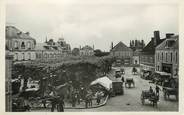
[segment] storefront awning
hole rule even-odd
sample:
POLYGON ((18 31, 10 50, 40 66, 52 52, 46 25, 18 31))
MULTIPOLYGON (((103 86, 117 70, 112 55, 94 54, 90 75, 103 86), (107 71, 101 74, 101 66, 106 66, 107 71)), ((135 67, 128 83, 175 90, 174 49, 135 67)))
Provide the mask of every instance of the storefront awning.
POLYGON ((158 71, 154 72, 162 76, 171 76, 171 73, 163 72, 158 71))

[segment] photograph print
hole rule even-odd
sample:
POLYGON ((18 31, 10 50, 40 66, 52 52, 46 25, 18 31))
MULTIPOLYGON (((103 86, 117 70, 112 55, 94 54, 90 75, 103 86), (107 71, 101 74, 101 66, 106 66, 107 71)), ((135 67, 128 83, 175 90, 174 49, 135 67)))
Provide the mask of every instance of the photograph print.
POLYGON ((178 23, 179 17, 178 4, 164 3, 125 3, 120 0, 61 0, 60 2, 46 1, 44 2, 15 0, 13 1, 7 0, 6 6, 5 27, 5 86, 5 106, 6 112, 151 112, 166 112, 170 111, 175 112, 179 112, 179 27, 178 23))

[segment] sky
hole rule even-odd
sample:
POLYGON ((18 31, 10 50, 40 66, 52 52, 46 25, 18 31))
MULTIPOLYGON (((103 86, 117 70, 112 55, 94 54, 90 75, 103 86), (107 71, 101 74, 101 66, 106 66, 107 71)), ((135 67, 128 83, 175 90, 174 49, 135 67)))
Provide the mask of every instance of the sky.
POLYGON ((44 42, 46 38, 49 39, 54 39, 56 42, 60 37, 64 37, 65 41, 70 44, 72 48, 86 45, 95 46, 95 49, 100 49, 103 51, 109 51, 111 43, 112 41, 116 45, 120 41, 124 42, 128 47, 130 40, 144 40, 146 44, 150 41, 154 30, 159 30, 161 34, 161 37, 165 37, 165 33, 173 33, 178 34, 178 19, 179 15, 178 10, 178 6, 175 4, 126 4, 121 2, 121 0, 114 1, 112 0, 108 0, 108 2, 101 0, 93 2, 89 2, 89 0, 70 0, 67 2, 64 0, 62 2, 50 3, 49 2, 43 3, 30 3, 22 2, 18 3, 14 2, 9 2, 6 7, 6 25, 12 25, 24 32, 30 32, 30 36, 36 39, 38 43, 44 42))

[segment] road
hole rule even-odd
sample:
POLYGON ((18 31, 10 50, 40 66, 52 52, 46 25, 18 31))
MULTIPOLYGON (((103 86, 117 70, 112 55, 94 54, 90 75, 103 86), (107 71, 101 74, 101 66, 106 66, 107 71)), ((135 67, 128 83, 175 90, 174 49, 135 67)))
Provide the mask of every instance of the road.
MULTIPOLYGON (((106 105, 98 108, 88 109, 65 109, 66 112, 104 112, 116 112, 135 111, 173 111, 178 111, 178 102, 176 101, 174 96, 171 96, 171 100, 167 101, 164 100, 162 90, 160 94, 160 99, 158 103, 158 107, 157 108, 152 106, 147 100, 145 103, 145 105, 142 105, 140 99, 141 91, 144 90, 148 90, 150 86, 152 86, 154 90, 155 86, 156 85, 149 83, 149 81, 141 79, 139 75, 132 75, 131 70, 133 69, 129 67, 126 67, 125 69, 125 73, 124 77, 126 78, 129 77, 133 77, 135 82, 135 88, 124 88, 125 93, 123 94, 125 95, 121 95, 113 97, 112 97, 107 101, 106 105)), ((114 72, 111 72, 111 74, 109 76, 113 77, 114 72)))

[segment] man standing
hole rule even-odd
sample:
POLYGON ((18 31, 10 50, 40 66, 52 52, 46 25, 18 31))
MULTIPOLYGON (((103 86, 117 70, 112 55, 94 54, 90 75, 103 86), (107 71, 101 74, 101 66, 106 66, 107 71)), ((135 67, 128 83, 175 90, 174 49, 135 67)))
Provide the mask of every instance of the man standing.
POLYGON ((64 96, 60 96, 58 100, 58 112, 64 112, 64 96))
POLYGON ((161 90, 158 86, 157 84, 155 89, 156 91, 156 95, 159 96, 159 91, 161 90))

